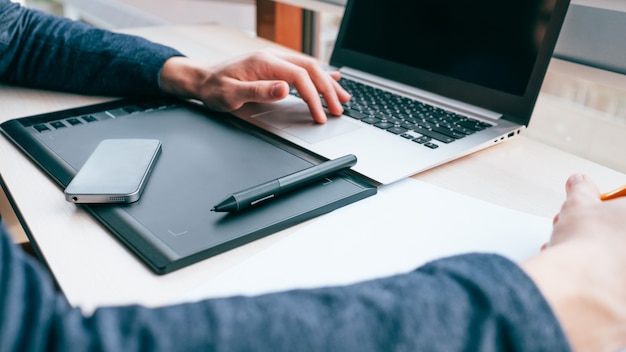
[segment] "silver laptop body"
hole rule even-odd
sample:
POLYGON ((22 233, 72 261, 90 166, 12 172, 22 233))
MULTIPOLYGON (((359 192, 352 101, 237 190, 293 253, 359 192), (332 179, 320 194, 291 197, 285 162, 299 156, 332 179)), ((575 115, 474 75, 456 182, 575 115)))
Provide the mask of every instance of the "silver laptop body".
POLYGON ((371 0, 349 0, 330 62, 331 66, 340 69, 344 78, 424 103, 440 111, 462 116, 490 127, 465 135, 451 142, 431 139, 426 143, 421 142, 423 129, 407 129, 401 133, 390 133, 393 129, 381 128, 367 120, 347 116, 329 117, 327 124, 314 124, 305 104, 295 95, 278 102, 270 104, 248 104, 235 113, 239 117, 323 157, 331 159, 348 154, 356 154, 358 161, 354 170, 378 183, 387 184, 514 137, 527 127, 570 0, 516 0, 512 1, 486 0, 475 2, 460 0, 390 0, 383 2, 371 0))

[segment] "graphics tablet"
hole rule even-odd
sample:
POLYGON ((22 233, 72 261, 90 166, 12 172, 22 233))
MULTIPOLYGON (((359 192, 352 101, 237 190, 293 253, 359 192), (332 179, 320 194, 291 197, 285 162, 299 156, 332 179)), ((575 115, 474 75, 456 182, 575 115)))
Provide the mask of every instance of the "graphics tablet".
POLYGON ((210 212, 212 207, 230 193, 307 168, 324 160, 314 156, 226 114, 212 112, 190 102, 175 99, 141 100, 126 99, 68 110, 10 120, 0 125, 4 134, 59 185, 59 197, 64 197, 63 190, 102 140, 126 138, 157 139, 163 144, 161 153, 139 201, 129 204, 81 205, 128 247, 149 267, 158 274, 164 274, 218 254, 314 217, 375 194, 376 188, 351 171, 346 171, 289 193, 263 205, 235 213, 210 212))

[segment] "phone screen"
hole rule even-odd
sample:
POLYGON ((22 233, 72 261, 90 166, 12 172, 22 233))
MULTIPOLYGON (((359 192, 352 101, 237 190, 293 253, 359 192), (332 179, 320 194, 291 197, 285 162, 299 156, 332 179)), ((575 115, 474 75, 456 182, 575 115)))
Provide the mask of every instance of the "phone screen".
POLYGON ((154 139, 106 139, 99 144, 72 180, 65 190, 66 200, 73 203, 130 203, 138 200, 151 172, 155 162, 161 150, 161 142, 154 139))

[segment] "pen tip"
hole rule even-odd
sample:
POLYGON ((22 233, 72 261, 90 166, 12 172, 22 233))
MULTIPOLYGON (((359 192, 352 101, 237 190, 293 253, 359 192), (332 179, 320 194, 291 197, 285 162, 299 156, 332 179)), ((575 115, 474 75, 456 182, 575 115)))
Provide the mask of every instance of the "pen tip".
POLYGON ((215 208, 216 207, 210 209, 211 212, 215 212, 215 208))

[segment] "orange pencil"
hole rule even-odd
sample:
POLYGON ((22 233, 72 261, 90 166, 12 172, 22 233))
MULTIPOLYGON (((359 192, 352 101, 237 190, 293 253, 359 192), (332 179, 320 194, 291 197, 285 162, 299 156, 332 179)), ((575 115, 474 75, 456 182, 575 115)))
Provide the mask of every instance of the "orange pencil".
POLYGON ((604 201, 605 200, 610 200, 619 197, 626 196, 626 186, 623 186, 615 190, 602 194, 600 198, 604 201))

